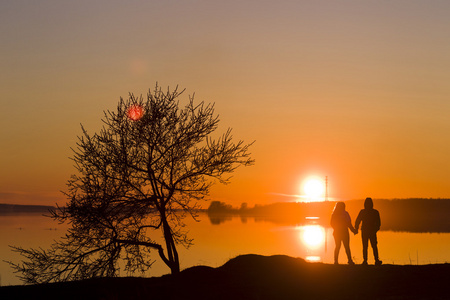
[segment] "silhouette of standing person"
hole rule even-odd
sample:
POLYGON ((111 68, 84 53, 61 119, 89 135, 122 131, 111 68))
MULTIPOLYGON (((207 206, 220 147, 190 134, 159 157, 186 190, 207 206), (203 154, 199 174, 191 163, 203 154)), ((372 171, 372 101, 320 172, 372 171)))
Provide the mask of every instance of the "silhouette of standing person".
POLYGON ((379 211, 373 208, 373 200, 369 197, 365 199, 364 205, 364 209, 361 210, 358 215, 355 222, 355 228, 357 232, 362 221, 361 231, 362 231, 363 257, 364 260, 363 265, 367 265, 368 247, 369 240, 373 251, 375 261, 375 265, 381 265, 382 261, 379 258, 377 243, 377 231, 380 229, 381 223, 379 211))
POLYGON ((338 265, 338 260, 341 244, 345 245, 344 246, 348 261, 348 265, 349 264, 353 265, 354 263, 351 256, 351 252, 349 244, 350 238, 348 230, 350 228, 351 231, 356 234, 357 231, 353 227, 349 213, 345 209, 345 202, 337 202, 333 211, 331 218, 331 225, 334 230, 333 234, 335 242, 334 259, 334 263, 338 265))

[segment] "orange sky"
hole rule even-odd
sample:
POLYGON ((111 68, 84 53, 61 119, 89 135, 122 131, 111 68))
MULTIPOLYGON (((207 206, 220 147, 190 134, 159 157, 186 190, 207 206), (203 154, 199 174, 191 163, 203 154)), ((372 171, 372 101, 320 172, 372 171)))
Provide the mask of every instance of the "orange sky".
POLYGON ((196 99, 214 102, 221 119, 221 131, 232 126, 235 138, 256 142, 252 149, 256 162, 255 166, 236 171, 231 185, 214 187, 212 198, 238 205, 243 201, 251 204, 293 200, 288 195, 299 195, 301 181, 309 175, 329 176, 329 196, 336 199, 430 197, 450 197, 449 171, 450 133, 450 2, 444 1, 188 1, 4 1, 0 2, 0 87, 1 97, 0 138, 0 203, 52 204, 64 202, 60 193, 74 168, 69 158, 82 123, 92 134, 100 128, 104 109, 115 109, 119 97, 126 97, 129 92, 143 94, 158 81, 161 86, 179 86, 187 89, 185 96, 196 92, 196 99))

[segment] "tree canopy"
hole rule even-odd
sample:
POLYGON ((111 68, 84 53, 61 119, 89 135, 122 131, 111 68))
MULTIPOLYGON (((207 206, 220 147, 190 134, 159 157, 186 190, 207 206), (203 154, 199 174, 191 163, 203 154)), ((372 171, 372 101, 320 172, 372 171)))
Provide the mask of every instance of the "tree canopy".
POLYGON ((66 195, 68 199, 68 204, 51 212, 51 217, 60 222, 65 222, 71 225, 63 239, 54 243, 50 249, 29 249, 18 247, 12 248, 24 256, 25 260, 18 264, 10 263, 27 283, 36 283, 73 280, 102 276, 117 276, 120 270, 119 261, 123 259, 126 273, 145 272, 152 265, 151 252, 156 251, 172 273, 180 272, 180 266, 177 245, 188 247, 193 243, 187 235, 183 221, 186 216, 196 217, 198 202, 208 196, 211 185, 216 182, 227 183, 231 180, 229 176, 239 166, 251 166, 254 162, 248 150, 252 143, 246 144, 240 140, 234 143, 231 129, 226 130, 222 135, 213 136, 218 127, 219 119, 214 110, 214 105, 201 102, 196 104, 192 95, 183 107, 178 99, 185 90, 176 89, 164 91, 157 85, 154 90, 149 90, 146 99, 142 96, 136 97, 131 93, 127 99, 121 98, 115 111, 105 110, 102 129, 98 133, 90 134, 82 125, 82 133, 72 156, 77 172, 68 181, 66 195))

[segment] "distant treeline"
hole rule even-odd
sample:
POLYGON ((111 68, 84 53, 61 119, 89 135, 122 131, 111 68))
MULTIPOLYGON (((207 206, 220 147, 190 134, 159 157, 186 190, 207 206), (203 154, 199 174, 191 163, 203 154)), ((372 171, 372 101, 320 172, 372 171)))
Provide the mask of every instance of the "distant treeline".
MULTIPOLYGON (((410 199, 374 199, 374 208, 380 211, 382 225, 380 230, 385 230, 415 232, 450 232, 450 199, 434 199, 412 198, 410 199)), ((324 226, 329 226, 330 217, 336 202, 332 201, 320 202, 298 203, 293 202, 285 203, 276 203, 265 205, 256 205, 250 208, 245 202, 238 208, 233 207, 223 202, 213 201, 207 210, 210 220, 213 224, 219 224, 225 221, 234 215, 239 216, 244 219, 250 217, 260 220, 268 221, 283 225, 288 225, 303 224, 309 221, 308 217, 318 217, 317 222, 324 226)), ((359 212, 364 206, 364 200, 345 200, 346 208, 354 222, 359 212)))
POLYGON ((54 207, 53 206, 31 205, 26 205, 4 204, 0 204, 0 215, 14 214, 19 213, 47 213, 50 209, 54 209, 54 207))

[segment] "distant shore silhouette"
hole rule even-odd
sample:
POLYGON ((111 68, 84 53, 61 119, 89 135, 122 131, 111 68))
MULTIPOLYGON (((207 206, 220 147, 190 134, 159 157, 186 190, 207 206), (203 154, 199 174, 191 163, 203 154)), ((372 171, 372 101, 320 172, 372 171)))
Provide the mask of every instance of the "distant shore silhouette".
MULTIPOLYGON (((202 210, 208 213, 211 224, 220 224, 229 220, 234 216, 239 216, 244 223, 249 218, 253 218, 258 221, 266 221, 282 225, 301 225, 310 222, 309 217, 319 217, 315 222, 325 227, 329 227, 329 217, 335 205, 336 201, 302 203, 288 202, 281 202, 265 205, 256 205, 250 208, 246 205, 236 208, 223 202, 215 201, 211 201, 208 209, 202 210)), ((383 222, 380 230, 414 232, 439 232, 446 233, 450 232, 450 199, 442 199, 413 198, 409 199, 375 199, 378 208, 383 215, 383 222)), ((39 213, 46 214, 54 206, 36 205, 27 205, 5 204, 0 204, 0 215, 6 215, 22 213, 39 213)), ((356 216, 365 200, 345 200, 347 209, 351 215, 356 216)))
POLYGON ((0 203, 0 215, 14 214, 21 213, 47 213, 50 209, 54 209, 55 207, 54 206, 36 205, 26 205, 10 204, 6 204, 0 203))
MULTIPOLYGON (((436 199, 412 198, 410 199, 375 199, 377 208, 383 216, 383 221, 380 230, 414 232, 450 232, 450 199, 436 199)), ((337 201, 315 202, 304 203, 302 202, 282 202, 265 205, 256 205, 252 207, 244 205, 239 208, 235 208, 230 205, 223 202, 213 201, 207 211, 212 224, 219 224, 228 220, 233 216, 239 216, 243 221, 248 218, 253 218, 257 221, 267 221, 282 225, 301 225, 310 222, 309 217, 317 217, 316 223, 325 227, 329 227, 329 218, 337 201)), ((356 216, 364 204, 364 199, 360 200, 351 200, 345 201, 347 211, 353 216, 356 216)))

